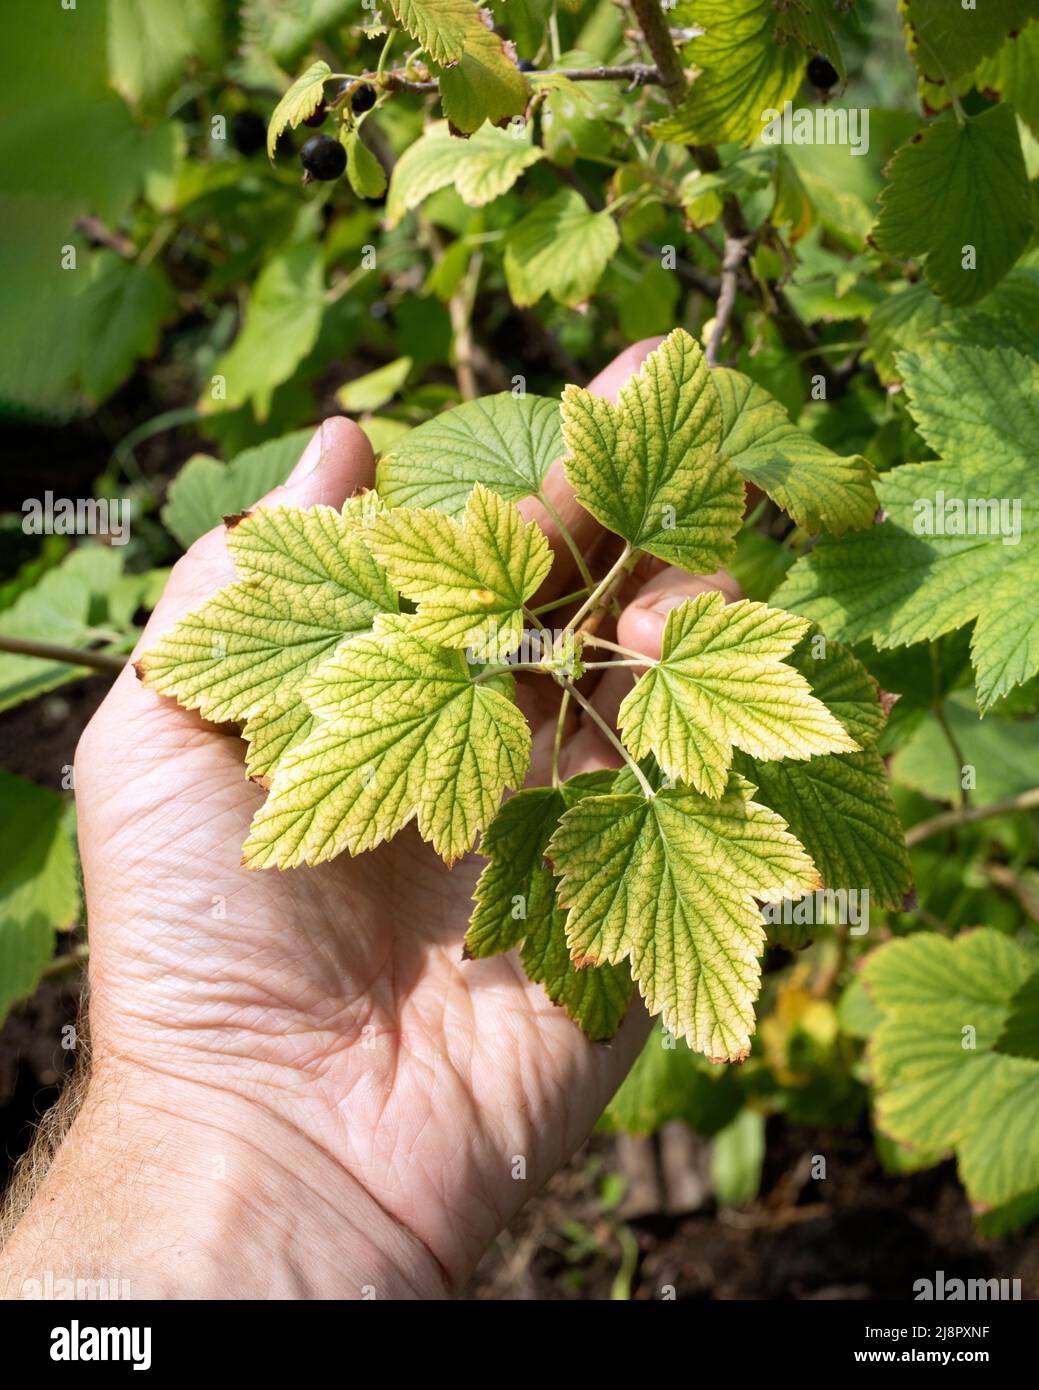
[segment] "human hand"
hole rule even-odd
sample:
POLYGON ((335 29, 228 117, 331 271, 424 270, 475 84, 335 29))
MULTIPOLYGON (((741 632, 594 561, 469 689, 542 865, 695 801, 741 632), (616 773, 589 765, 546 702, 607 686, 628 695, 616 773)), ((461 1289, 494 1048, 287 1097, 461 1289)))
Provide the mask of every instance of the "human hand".
MULTIPOLYGON (((86 1104, 55 1169, 59 1187, 77 1161, 100 1182, 137 1187, 105 1208, 119 1223, 139 1293, 216 1296, 232 1249, 249 1268, 230 1296, 433 1296, 457 1289, 490 1239, 586 1136, 639 1050, 649 1023, 636 1005, 611 1045, 594 1044, 526 977, 515 954, 463 963, 462 941, 481 860, 471 855, 448 871, 412 827, 366 856, 283 872, 240 868, 240 848, 263 792, 244 777, 241 739, 141 687, 128 666, 85 732, 75 761, 79 830, 89 915, 93 1074, 86 1104)), ((375 480, 371 450, 359 428, 334 418, 314 438, 287 484, 263 502, 334 506, 375 480)), ((653 562, 630 577, 616 634, 624 645, 656 657, 668 606, 707 588, 735 589, 724 575, 703 581, 653 562)), ((140 643, 140 652, 234 576, 222 527, 200 538, 178 565, 140 643)), ((533 728, 532 778, 548 780, 559 690, 544 680, 520 687, 520 702, 533 728)), ((560 763, 564 777, 619 761, 592 721, 578 712, 570 717, 560 763)), ((547 485, 554 504, 594 564, 612 542, 575 503, 558 464, 547 485)), ((630 348, 591 385, 597 393, 612 396, 656 341, 630 348)), ((591 699, 610 722, 633 677, 620 667, 603 678, 591 699)), ((538 503, 523 504, 542 523, 558 554, 551 581, 557 595, 575 588, 557 531, 538 503)), ((111 1228, 70 1237, 94 1264, 113 1257, 111 1228)))

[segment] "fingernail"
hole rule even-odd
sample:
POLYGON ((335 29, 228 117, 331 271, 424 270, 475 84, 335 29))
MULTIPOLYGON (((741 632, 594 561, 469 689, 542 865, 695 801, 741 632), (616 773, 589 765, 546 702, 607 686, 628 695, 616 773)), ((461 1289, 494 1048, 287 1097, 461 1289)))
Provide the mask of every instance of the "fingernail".
POLYGON ((286 480, 287 485, 296 484, 312 475, 320 464, 323 452, 323 443, 324 423, 317 428, 299 460, 286 480))
POLYGON ((665 615, 673 609, 688 600, 689 594, 665 594, 657 598, 648 610, 656 614, 665 615))

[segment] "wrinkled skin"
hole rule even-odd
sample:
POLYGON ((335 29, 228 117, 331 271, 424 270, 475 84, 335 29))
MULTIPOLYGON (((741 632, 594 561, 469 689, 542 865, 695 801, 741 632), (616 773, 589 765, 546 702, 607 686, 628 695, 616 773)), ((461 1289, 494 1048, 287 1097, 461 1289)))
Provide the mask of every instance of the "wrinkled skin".
MULTIPOLYGON (((187 1082, 192 1116, 212 1109, 263 1147, 268 1131, 344 1170, 406 1236, 434 1273, 412 1278, 411 1287, 457 1289, 483 1248, 523 1202, 582 1142, 639 1050, 650 1024, 637 1002, 611 1045, 593 1044, 524 975, 516 955, 463 963, 461 947, 481 860, 473 854, 448 871, 412 827, 372 853, 293 871, 249 871, 239 866, 242 843, 264 792, 243 777, 243 747, 234 730, 218 730, 141 686, 127 667, 83 735, 76 762, 77 805, 89 916, 95 1069, 125 1078, 134 1095, 179 1119, 187 1082)), ((336 505, 374 480, 371 452, 361 431, 344 419, 326 421, 287 484, 265 500, 271 503, 336 505)), ((657 656, 666 606, 711 586, 737 592, 725 575, 701 581, 654 564, 631 576, 617 632, 620 642, 657 656)), ((137 653, 234 576, 220 527, 198 541, 176 567, 137 653)), ((547 780, 559 692, 547 678, 531 678, 520 699, 534 726, 533 782, 547 780)), ((620 761, 592 724, 571 717, 561 765, 564 776, 620 761)), ((549 483, 556 502, 600 573, 611 543, 577 507, 558 468, 549 483)), ((592 386, 610 396, 655 343, 644 343, 624 354, 592 386)), ((546 592, 564 593, 576 587, 568 556, 536 503, 528 503, 556 545, 557 563, 546 592)), ((600 681, 594 700, 610 719, 632 682, 630 669, 600 681)))

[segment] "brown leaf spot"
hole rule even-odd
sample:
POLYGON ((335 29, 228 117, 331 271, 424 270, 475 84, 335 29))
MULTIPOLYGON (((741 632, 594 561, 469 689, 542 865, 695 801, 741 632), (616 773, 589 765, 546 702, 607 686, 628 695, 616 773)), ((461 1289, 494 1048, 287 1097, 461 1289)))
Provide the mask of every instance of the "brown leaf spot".
POLYGON ((233 530, 237 525, 251 514, 249 509, 237 513, 226 515, 222 518, 225 526, 228 531, 233 530))

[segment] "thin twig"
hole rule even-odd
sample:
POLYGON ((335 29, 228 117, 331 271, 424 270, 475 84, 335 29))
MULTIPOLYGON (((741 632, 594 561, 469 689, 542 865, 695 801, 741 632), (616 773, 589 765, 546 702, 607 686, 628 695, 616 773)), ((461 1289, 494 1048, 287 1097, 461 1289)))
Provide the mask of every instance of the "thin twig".
POLYGON ((717 365, 719 352, 735 305, 741 269, 749 251, 751 242, 746 238, 727 237, 722 267, 721 286, 716 306, 714 324, 705 354, 708 365, 712 367, 717 365))
POLYGON ((84 215, 77 220, 75 228, 92 241, 109 249, 126 259, 131 259, 137 255, 137 248, 132 239, 123 233, 111 229, 98 218, 92 215, 84 215))
POLYGON ((910 828, 905 835, 906 846, 911 847, 948 829, 1007 814, 1039 808, 1039 788, 1034 788, 986 805, 960 807, 940 813, 910 828))
POLYGON ((126 658, 106 652, 70 647, 0 634, 0 652, 4 652, 73 665, 77 665, 104 672, 117 673, 126 665, 126 658))
MULTIPOLYGON (((603 65, 579 68, 549 68, 530 73, 528 77, 535 78, 542 75, 562 77, 574 82, 589 82, 602 81, 625 82, 630 86, 661 85, 661 78, 656 66, 634 62, 633 64, 607 66, 603 65)), ((359 80, 374 82, 378 80, 385 90, 415 93, 431 93, 439 90, 439 82, 433 79, 418 80, 408 77, 405 68, 383 73, 380 79, 376 73, 363 73, 359 80)))

